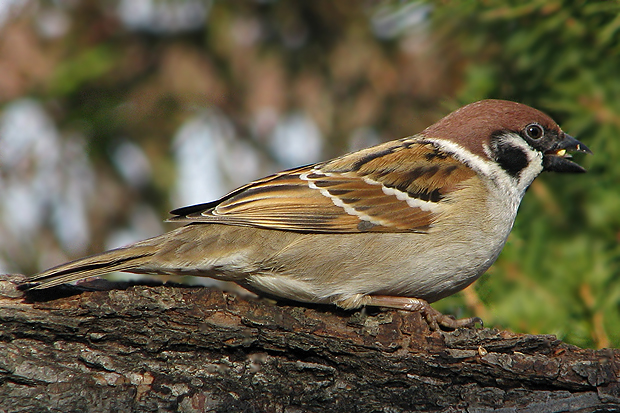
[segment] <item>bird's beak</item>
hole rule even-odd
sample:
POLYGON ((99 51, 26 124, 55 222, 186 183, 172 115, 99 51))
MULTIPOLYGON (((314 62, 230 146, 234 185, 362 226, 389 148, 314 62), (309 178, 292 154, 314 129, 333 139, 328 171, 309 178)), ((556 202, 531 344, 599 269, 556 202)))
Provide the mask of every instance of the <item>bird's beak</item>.
POLYGON ((549 150, 545 151, 543 158, 543 168, 545 171, 549 171, 565 173, 582 173, 587 171, 583 167, 570 160, 572 157, 569 152, 580 152, 590 154, 592 154, 591 150, 582 143, 571 136, 564 133, 562 139, 557 141, 549 150))

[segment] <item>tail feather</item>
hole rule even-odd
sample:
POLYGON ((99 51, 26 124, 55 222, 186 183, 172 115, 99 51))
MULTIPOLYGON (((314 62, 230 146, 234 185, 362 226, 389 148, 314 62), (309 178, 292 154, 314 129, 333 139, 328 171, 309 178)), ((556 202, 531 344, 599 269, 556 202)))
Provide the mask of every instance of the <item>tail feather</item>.
POLYGON ((97 276, 116 271, 130 271, 141 268, 150 261, 150 257, 154 254, 149 248, 131 246, 123 248, 115 249, 99 254, 75 260, 46 270, 31 277, 24 286, 25 289, 44 289, 90 277, 97 276))

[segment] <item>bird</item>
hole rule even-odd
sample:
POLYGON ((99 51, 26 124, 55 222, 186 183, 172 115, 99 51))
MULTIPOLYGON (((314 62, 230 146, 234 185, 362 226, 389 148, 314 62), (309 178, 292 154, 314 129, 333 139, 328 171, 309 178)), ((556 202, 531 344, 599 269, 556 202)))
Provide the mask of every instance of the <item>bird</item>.
POLYGON ((571 152, 592 153, 588 147, 563 131, 551 117, 527 105, 511 101, 488 99, 469 104, 447 115, 418 134, 346 154, 330 160, 286 170, 251 182, 214 201, 175 209, 167 221, 185 224, 159 236, 57 266, 34 275, 23 285, 23 289, 41 289, 117 271, 145 274, 202 276, 233 282, 261 296, 302 303, 330 304, 348 310, 369 306, 419 312, 433 330, 475 326, 483 321, 477 317, 459 319, 436 310, 429 304, 464 289, 482 275, 497 259, 513 226, 519 206, 528 187, 541 172, 577 173, 586 172, 583 167, 571 160, 571 152))

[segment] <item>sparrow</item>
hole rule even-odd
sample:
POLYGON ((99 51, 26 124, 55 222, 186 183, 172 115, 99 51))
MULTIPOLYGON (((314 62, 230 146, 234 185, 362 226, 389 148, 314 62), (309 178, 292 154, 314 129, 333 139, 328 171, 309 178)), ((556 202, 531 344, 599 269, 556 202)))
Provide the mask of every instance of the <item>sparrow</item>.
POLYGON ((374 306, 421 312, 431 329, 469 327, 483 322, 477 316, 458 320, 432 308, 429 304, 463 289, 480 277, 496 260, 508 237, 525 191, 542 171, 569 173, 585 172, 584 168, 570 160, 569 152, 592 153, 586 146, 566 133, 546 114, 523 104, 500 100, 483 100, 460 108, 416 135, 384 143, 323 162, 286 170, 249 183, 212 202, 175 209, 168 221, 186 224, 160 236, 54 267, 33 276, 22 288, 42 289, 114 271, 151 274, 204 276, 234 282, 259 295, 308 303, 334 304, 344 309, 374 306))

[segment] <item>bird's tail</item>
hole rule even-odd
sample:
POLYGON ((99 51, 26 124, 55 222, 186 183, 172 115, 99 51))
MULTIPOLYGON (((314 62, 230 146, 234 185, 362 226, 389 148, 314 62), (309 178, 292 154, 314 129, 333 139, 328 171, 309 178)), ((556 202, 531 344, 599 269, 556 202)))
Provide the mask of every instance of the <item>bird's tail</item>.
POLYGON ((108 251, 62 264, 44 271, 33 276, 23 285, 23 289, 44 289, 71 282, 116 271, 141 272, 140 269, 145 267, 150 261, 154 254, 153 249, 146 245, 133 244, 129 246, 108 251))

